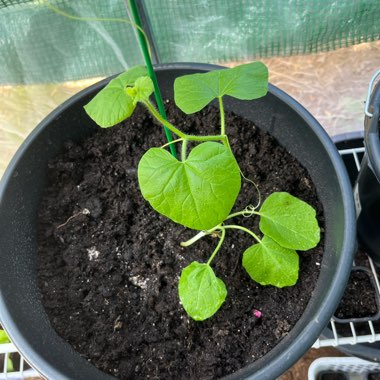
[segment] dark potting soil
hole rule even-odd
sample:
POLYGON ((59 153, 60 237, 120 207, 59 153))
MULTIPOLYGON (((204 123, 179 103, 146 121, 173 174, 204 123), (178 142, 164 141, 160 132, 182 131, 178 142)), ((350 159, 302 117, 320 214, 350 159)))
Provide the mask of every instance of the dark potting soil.
POLYGON ((370 317, 375 315, 378 311, 377 306, 375 289, 369 274, 361 270, 356 269, 352 271, 345 292, 339 305, 335 313, 335 317, 342 319, 357 318, 370 317))
MULTIPOLYGON (((207 379, 218 378, 236 371, 266 354, 288 334, 302 314, 310 298, 319 274, 323 250, 323 239, 317 248, 300 254, 300 277, 296 286, 279 289, 271 286, 263 287, 252 281, 241 265, 242 252, 255 242, 248 234, 228 231, 226 239, 212 265, 216 273, 226 284, 228 293, 226 301, 217 314, 205 322, 195 322, 188 317, 179 302, 177 287, 180 271, 193 260, 206 262, 218 241, 210 235, 185 249, 178 244, 197 234, 156 213, 142 197, 138 188, 136 169, 140 158, 149 147, 163 145, 165 141, 161 128, 153 123, 149 115, 139 109, 132 119, 117 127, 102 130, 81 144, 68 143, 64 152, 49 163, 49 183, 40 207, 38 233, 39 254, 38 261, 38 276, 44 304, 51 322, 58 334, 66 340, 83 356, 100 369, 122 379, 207 379), (252 314, 255 309, 262 311, 262 318, 258 319, 252 314)), ((317 211, 320 227, 324 226, 322 207, 317 198, 314 186, 306 170, 273 139, 250 122, 228 113, 226 119, 231 145, 244 174, 257 183, 264 199, 273 191, 286 191, 310 203, 317 211)), ((169 107, 169 119, 183 131, 202 134, 217 133, 220 112, 212 107, 191 118, 169 107)), ((234 210, 239 210, 257 202, 257 192, 251 183, 243 181, 242 190, 234 210)), ((258 232, 257 218, 242 218, 234 221, 258 232)))

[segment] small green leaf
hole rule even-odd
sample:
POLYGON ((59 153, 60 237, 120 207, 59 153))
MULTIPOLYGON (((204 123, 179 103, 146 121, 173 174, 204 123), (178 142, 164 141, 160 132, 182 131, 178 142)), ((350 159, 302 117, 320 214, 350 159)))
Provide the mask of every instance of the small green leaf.
POLYGON ((84 107, 88 115, 100 126, 104 128, 114 126, 132 115, 136 106, 133 102, 133 100, 124 90, 114 86, 111 82, 106 87, 93 98, 91 102, 84 107))
POLYGON ((214 315, 224 302, 227 295, 227 291, 225 285, 222 280, 216 277, 212 269, 208 264, 200 263, 195 261, 185 268, 183 270, 179 282, 179 297, 184 308, 190 317, 197 321, 202 321, 214 315))
POLYGON ((127 86, 134 86, 137 79, 141 77, 148 76, 148 74, 147 70, 145 66, 136 66, 132 68, 131 68, 117 76, 114 80, 119 80, 121 86, 124 88, 127 86))
POLYGON ((134 100, 127 92, 127 86, 134 86, 136 82, 140 77, 148 75, 145 67, 137 66, 121 74, 109 82, 107 86, 98 93, 84 108, 88 115, 100 126, 104 128, 113 126, 127 118, 132 114, 136 106, 134 100))
POLYGON ((216 70, 205 73, 187 75, 177 78, 174 83, 175 104, 185 113, 190 114, 198 111, 202 109, 214 99, 227 95, 243 100, 250 100, 259 98, 267 94, 268 88, 268 71, 266 66, 260 62, 253 62, 251 63, 242 65, 229 69, 216 70))
POLYGON ((166 150, 159 148, 151 148, 143 156, 138 167, 138 179, 142 194, 155 210, 176 222, 190 228, 197 230, 207 230, 219 224, 227 217, 233 206, 240 190, 241 180, 239 167, 231 151, 223 145, 215 142, 206 142, 196 146, 190 153, 187 159, 183 162, 177 160, 166 150))
POLYGON ((259 212, 261 217, 259 227, 262 232, 270 237, 283 247, 298 250, 307 250, 316 246, 320 239, 320 228, 319 228, 315 210, 305 202, 285 192, 277 192, 270 195, 263 204, 259 212))
POLYGON ((128 95, 132 97, 134 105, 135 105, 140 101, 144 101, 148 100, 150 96, 154 91, 154 86, 152 81, 149 77, 145 76, 146 77, 141 77, 136 80, 134 87, 128 87, 127 90, 128 95))
POLYGON ((0 344, 10 343, 11 342, 6 332, 5 331, 0 329, 0 344))
POLYGON ((291 286, 297 283, 299 267, 299 258, 297 253, 293 250, 282 247, 269 237, 264 236, 260 243, 254 244, 245 251, 243 255, 243 266, 246 270, 251 278, 262 285, 272 285, 279 287, 291 286))

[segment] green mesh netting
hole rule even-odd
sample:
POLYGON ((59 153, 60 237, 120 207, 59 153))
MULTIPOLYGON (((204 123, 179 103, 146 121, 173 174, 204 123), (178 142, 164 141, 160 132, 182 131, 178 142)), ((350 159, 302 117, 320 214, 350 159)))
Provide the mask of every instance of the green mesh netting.
MULTIPOLYGON (((85 22, 68 19, 54 13, 43 4, 33 1, 0 9, 0 83, 27 83, 60 81, 105 75, 118 72, 128 67, 141 62, 139 51, 136 46, 134 32, 130 25, 111 22, 85 22)), ((121 1, 87 0, 79 1, 54 1, 55 5, 68 13, 84 17, 123 17, 128 18, 125 3, 121 1)))
MULTIPOLYGON (((329 50, 380 39, 380 0, 161 0, 145 0, 146 9, 161 62, 195 61, 206 62, 217 62, 236 61, 270 56, 303 54, 329 50)), ((128 24, 107 22, 82 22, 67 19, 52 12, 43 1, 13 0, 0 0, 0 83, 26 83, 59 81, 107 75, 121 71, 142 61, 132 27, 128 24)), ((56 0, 51 3, 67 12, 81 17, 128 18, 125 0, 56 0)))

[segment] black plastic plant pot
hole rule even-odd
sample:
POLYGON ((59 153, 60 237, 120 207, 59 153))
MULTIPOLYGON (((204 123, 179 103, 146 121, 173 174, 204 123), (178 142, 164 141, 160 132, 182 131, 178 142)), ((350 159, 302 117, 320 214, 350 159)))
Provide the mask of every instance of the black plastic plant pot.
MULTIPOLYGON (((2 180, 0 190, 0 287, 0 314, 1 322, 15 344, 28 361, 46 378, 55 380, 68 379, 82 380, 95 379, 104 380, 113 378, 93 367, 57 335, 50 324, 41 302, 41 295, 37 285, 36 272, 36 214, 45 184, 48 160, 61 151, 65 141, 70 140, 78 141, 93 133, 97 127, 89 119, 82 107, 107 83, 109 79, 92 86, 73 97, 55 110, 33 131, 15 155, 2 180)), ((268 95, 254 102, 226 99, 225 108, 250 120, 271 134, 306 167, 315 185, 325 213, 325 244, 321 272, 311 299, 303 315, 288 335, 267 355, 228 377, 230 379, 274 379, 296 362, 314 343, 334 312, 344 291, 350 273, 355 248, 356 220, 352 191, 345 167, 332 141, 314 118, 298 103, 276 87, 271 86, 268 95)), ((212 70, 221 67, 201 64, 171 64, 156 67, 159 82, 164 98, 173 98, 173 83, 175 78, 181 75, 212 70)))
POLYGON ((359 242, 379 267, 380 265, 380 170, 380 150, 379 127, 380 105, 380 83, 378 83, 372 93, 369 110, 372 116, 366 115, 365 120, 365 131, 364 136, 366 151, 363 159, 355 188, 355 196, 358 218, 357 222, 358 238, 359 242))

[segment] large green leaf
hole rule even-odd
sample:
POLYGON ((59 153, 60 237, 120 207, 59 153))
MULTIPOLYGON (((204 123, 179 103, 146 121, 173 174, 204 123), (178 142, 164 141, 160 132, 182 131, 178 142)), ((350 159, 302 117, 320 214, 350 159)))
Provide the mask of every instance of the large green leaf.
POLYGON ((241 181, 239 167, 231 151, 223 145, 215 142, 205 142, 195 147, 184 162, 179 161, 166 150, 159 148, 151 148, 143 156, 138 167, 138 178, 142 194, 155 210, 175 221, 187 227, 198 230, 208 230, 225 220, 233 206, 240 190, 241 181))
POLYGON ((253 280, 263 285, 273 285, 277 287, 291 286, 295 284, 298 278, 299 264, 299 258, 297 253, 293 250, 282 247, 270 238, 266 236, 264 236, 260 243, 254 244, 245 251, 243 255, 243 266, 253 280))
MULTIPOLYGON (((127 86, 134 86, 137 80, 142 77, 148 78, 146 68, 142 66, 137 66, 121 74, 109 82, 107 86, 98 93, 84 108, 88 115, 100 126, 104 128, 113 126, 127 118, 132 114, 136 106, 136 100, 127 92, 127 86)), ((141 88, 139 92, 141 94, 141 88)))
POLYGON ((222 96, 227 95, 243 100, 250 100, 259 98, 267 94, 268 88, 268 71, 266 66, 260 62, 254 62, 242 65, 234 68, 211 71, 206 73, 186 75, 175 79, 174 85, 175 103, 185 113, 190 114, 198 111, 202 109, 214 99, 222 96))
POLYGON ((179 296, 182 304, 189 316, 195 320, 200 321, 204 320, 214 315, 224 302, 227 295, 227 291, 225 285, 222 280, 216 277, 211 267, 207 264, 200 263, 195 261, 185 268, 183 270, 179 282, 179 296))
POLYGON ((290 249, 301 250, 307 250, 316 246, 320 239, 320 228, 319 228, 315 210, 305 202, 285 192, 277 192, 271 194, 264 202, 259 212, 261 216, 260 223, 260 230, 266 235, 270 237, 282 246, 290 249))

